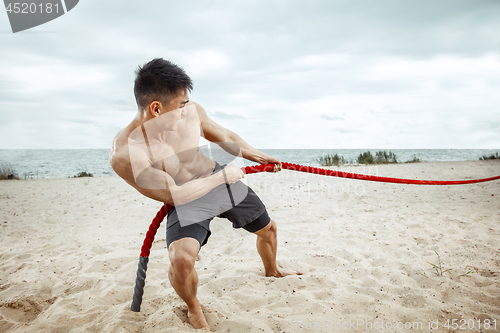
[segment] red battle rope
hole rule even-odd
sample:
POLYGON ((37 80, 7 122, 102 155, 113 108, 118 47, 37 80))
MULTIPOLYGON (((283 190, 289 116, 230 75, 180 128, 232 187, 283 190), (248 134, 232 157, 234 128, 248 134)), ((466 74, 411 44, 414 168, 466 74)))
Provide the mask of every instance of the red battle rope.
MULTIPOLYGON (((346 172, 335 170, 312 167, 282 162, 282 169, 290 170, 329 176, 346 178, 369 181, 404 184, 427 185, 456 185, 477 183, 490 181, 500 179, 500 176, 481 179, 453 181, 443 181, 423 180, 405 179, 367 175, 346 172)), ((131 311, 139 312, 143 294, 145 282, 147 266, 151 247, 158 228, 172 206, 165 203, 158 212, 152 222, 147 233, 143 243, 137 272, 136 285, 134 289, 133 301, 131 307, 131 311)), ((274 169, 274 164, 268 164, 264 165, 248 166, 241 169, 248 174, 270 171, 274 169)))

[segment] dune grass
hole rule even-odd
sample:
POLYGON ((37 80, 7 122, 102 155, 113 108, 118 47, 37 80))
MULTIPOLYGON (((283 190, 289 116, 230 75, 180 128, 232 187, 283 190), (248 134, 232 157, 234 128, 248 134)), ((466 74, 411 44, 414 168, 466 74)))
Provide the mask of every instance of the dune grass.
POLYGON ((367 152, 362 153, 358 156, 357 161, 360 164, 383 164, 398 163, 396 154, 390 151, 389 152, 385 151, 377 151, 374 156, 372 155, 370 151, 365 151, 367 152))
MULTIPOLYGON (((25 179, 23 180, 30 179, 38 179, 38 172, 34 174, 33 172, 24 173, 23 176, 19 176, 18 172, 9 164, 4 164, 0 165, 0 180, 16 180, 25 179)), ((81 171, 72 177, 68 177, 70 178, 93 177, 92 173, 87 172, 87 170, 83 170, 85 171, 81 171)))
POLYGON ((483 156, 478 159, 480 160, 485 160, 500 159, 499 153, 497 151, 496 153, 489 156, 483 155, 483 156))
MULTIPOLYGON (((355 163, 368 165, 369 164, 386 164, 399 163, 396 154, 390 151, 385 151, 379 150, 374 155, 369 151, 364 152, 359 155, 355 161, 351 161, 336 153, 334 154, 329 154, 315 159, 316 162, 323 166, 341 166, 347 164, 353 164, 355 163)), ((422 161, 414 155, 412 159, 405 162, 406 163, 417 163, 422 161)))
POLYGON ((322 166, 340 166, 348 163, 346 159, 342 156, 340 156, 337 154, 330 154, 323 156, 316 159, 316 163, 317 162, 322 166))
POLYGON ((86 171, 81 171, 77 174, 72 177, 73 178, 89 177, 93 177, 93 174, 88 172, 85 170, 86 171))
POLYGON ((0 167, 0 180, 16 180, 20 179, 18 173, 14 170, 12 166, 8 164, 2 164, 0 167))
POLYGON ((438 264, 430 263, 429 261, 429 263, 433 268, 435 271, 436 276, 443 276, 443 274, 450 271, 450 269, 444 270, 443 261, 442 263, 441 258, 439 254, 436 250, 433 251, 436 253, 438 260, 438 264))

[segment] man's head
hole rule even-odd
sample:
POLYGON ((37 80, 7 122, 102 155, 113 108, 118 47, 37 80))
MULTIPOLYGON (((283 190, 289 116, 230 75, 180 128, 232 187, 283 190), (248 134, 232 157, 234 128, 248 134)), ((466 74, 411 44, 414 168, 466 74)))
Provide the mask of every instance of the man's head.
POLYGON ((192 82, 189 76, 185 73, 183 69, 169 61, 160 58, 156 58, 136 70, 136 77, 134 85, 134 92, 137 104, 140 110, 144 110, 149 107, 153 101, 157 101, 167 108, 171 101, 177 97, 179 92, 185 94, 192 89, 192 82))

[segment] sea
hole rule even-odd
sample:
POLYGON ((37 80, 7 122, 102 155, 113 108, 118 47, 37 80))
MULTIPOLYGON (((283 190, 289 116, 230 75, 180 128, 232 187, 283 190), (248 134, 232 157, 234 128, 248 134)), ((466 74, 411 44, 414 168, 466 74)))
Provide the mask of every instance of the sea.
MULTIPOLYGON (((94 176, 109 176, 116 175, 109 164, 109 149, 0 149, 0 170, 6 166, 14 170, 21 179, 39 179, 72 177, 83 171, 90 173, 94 176)), ((370 151, 373 155, 380 150, 392 151, 396 156, 399 163, 411 160, 415 157, 424 162, 441 161, 477 161, 480 157, 493 155, 500 152, 500 149, 260 149, 263 153, 277 157, 282 161, 292 163, 311 166, 320 166, 317 159, 323 156, 336 154, 343 156, 346 160, 355 162, 357 157, 363 152, 370 151)), ((257 164, 250 161, 245 161, 245 165, 252 165, 257 164)))

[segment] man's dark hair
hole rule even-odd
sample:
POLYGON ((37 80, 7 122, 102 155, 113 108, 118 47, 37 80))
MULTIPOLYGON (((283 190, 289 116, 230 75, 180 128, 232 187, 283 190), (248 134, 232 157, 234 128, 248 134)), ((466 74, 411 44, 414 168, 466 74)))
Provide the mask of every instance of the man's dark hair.
POLYGON ((142 110, 155 99, 163 103, 169 104, 171 99, 177 95, 179 89, 186 89, 189 91, 193 90, 191 78, 187 75, 183 69, 169 61, 161 58, 155 58, 135 71, 136 76, 134 84, 134 93, 138 107, 142 110))

